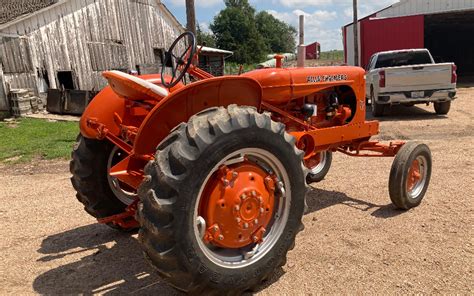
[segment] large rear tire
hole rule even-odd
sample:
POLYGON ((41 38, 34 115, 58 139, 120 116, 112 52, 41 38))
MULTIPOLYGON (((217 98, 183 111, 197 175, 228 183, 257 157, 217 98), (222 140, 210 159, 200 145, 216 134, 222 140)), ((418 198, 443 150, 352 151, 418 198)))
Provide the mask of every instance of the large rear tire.
MULTIPOLYGON (((158 146, 155 159, 145 167, 146 177, 139 190, 140 200, 138 216, 140 224, 139 238, 147 258, 166 282, 180 290, 194 294, 237 294, 256 287, 286 261, 286 253, 294 246, 295 236, 302 227, 301 219, 304 211, 306 189, 304 168, 302 164, 302 152, 295 147, 295 139, 285 132, 284 124, 273 122, 268 114, 259 114, 255 108, 231 105, 227 108, 211 108, 192 117, 187 124, 181 124, 158 146), (241 171, 233 176, 230 182, 222 185, 219 173, 224 165, 233 168, 234 173, 239 170, 240 163, 251 163, 256 171, 263 170, 281 179, 281 197, 274 199, 278 209, 261 237, 262 241, 238 247, 223 247, 230 236, 229 231, 223 231, 214 242, 205 241, 206 233, 218 228, 234 230, 230 226, 219 223, 209 225, 208 220, 196 214, 202 207, 207 186, 213 182, 227 190, 232 190, 242 182, 247 182, 250 187, 254 181, 252 174, 247 181, 241 181, 241 171)), ((252 194, 232 195, 232 203, 228 204, 227 192, 217 205, 211 204, 209 210, 213 211, 218 208, 240 211, 240 200, 252 199, 246 206, 263 199, 252 189, 252 194)), ((238 218, 236 223, 244 223, 246 217, 238 218)), ((264 213, 266 208, 260 207, 258 212, 264 213)), ((248 224, 244 228, 252 227, 253 220, 248 224)), ((239 235, 242 242, 248 237, 239 235)), ((259 216, 259 221, 266 219, 259 216)))
MULTIPOLYGON (((71 180, 73 186, 76 191, 76 197, 84 206, 85 211, 95 218, 103 218, 122 213, 125 209, 127 205, 133 201, 133 194, 128 195, 118 187, 114 185, 116 181, 111 179, 108 173, 110 166, 120 158, 120 152, 111 142, 89 139, 79 135, 77 139, 71 156, 70 171, 72 175, 71 180)), ((115 229, 130 231, 128 229, 123 229, 116 225, 110 224, 109 226, 115 229)))

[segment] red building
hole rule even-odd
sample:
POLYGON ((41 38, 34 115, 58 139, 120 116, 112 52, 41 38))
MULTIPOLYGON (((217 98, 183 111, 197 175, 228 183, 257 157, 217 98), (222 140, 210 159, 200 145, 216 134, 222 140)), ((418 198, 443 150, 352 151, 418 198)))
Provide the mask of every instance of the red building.
POLYGON ((306 59, 319 59, 320 57, 321 48, 319 43, 317 42, 315 42, 306 46, 306 59))
MULTIPOLYGON (((474 1, 450 0, 439 0, 435 1, 425 0, 403 0, 359 20, 358 24, 359 36, 359 65, 364 68, 372 55, 377 52, 381 51, 414 48, 428 48, 437 62, 453 62, 457 64, 459 75, 474 75, 474 26, 474 1)), ((354 46, 353 23, 343 26, 343 31, 345 62, 350 65, 354 65, 354 46)))

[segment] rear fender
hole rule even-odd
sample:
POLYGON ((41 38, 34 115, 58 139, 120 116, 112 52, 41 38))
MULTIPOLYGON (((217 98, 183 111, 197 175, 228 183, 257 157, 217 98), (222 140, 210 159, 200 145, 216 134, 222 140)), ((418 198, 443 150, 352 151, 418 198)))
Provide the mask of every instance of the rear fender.
MULTIPOLYGON (((120 97, 114 92, 110 86, 107 86, 97 94, 87 107, 82 116, 80 122, 80 127, 81 133, 84 137, 93 139, 100 138, 99 132, 96 128, 88 126, 87 121, 91 119, 103 125, 107 128, 108 132, 118 136, 120 132, 120 128, 115 121, 114 117, 117 116, 122 119, 124 124, 139 127, 144 119, 144 116, 130 116, 129 112, 127 112, 127 105, 130 105, 130 102, 120 97)), ((151 74, 149 75, 143 75, 139 77, 154 84, 161 85, 161 75, 157 74, 151 74)), ((185 86, 181 82, 170 90, 170 92, 174 92, 185 86)), ((165 80, 170 80, 170 76, 165 76, 165 80)))
POLYGON ((227 76, 208 79, 193 83, 175 92, 161 101, 155 107, 148 115, 139 129, 138 134, 135 140, 134 153, 140 155, 147 155, 154 154, 157 146, 170 132, 173 128, 183 122, 187 122, 191 116, 201 111, 211 107, 226 107, 232 104, 251 106, 259 108, 262 96, 262 89, 259 83, 255 79, 238 76, 227 76))

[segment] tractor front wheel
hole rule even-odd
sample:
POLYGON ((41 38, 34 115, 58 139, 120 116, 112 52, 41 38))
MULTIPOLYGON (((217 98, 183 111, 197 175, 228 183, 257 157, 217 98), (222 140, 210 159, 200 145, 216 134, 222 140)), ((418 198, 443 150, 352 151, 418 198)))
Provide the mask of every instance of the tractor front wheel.
POLYGON ((195 294, 237 294, 256 287, 286 261, 286 254, 294 244, 296 234, 301 228, 306 188, 302 163, 302 152, 296 148, 294 138, 287 134, 283 124, 272 121, 270 115, 258 113, 255 108, 231 105, 227 108, 211 108, 192 117, 187 124, 181 124, 158 146, 155 159, 145 167, 146 177, 139 190, 140 201, 138 217, 141 225, 139 236, 146 257, 168 283, 180 290, 195 294))
POLYGON ((305 165, 309 170, 306 180, 308 184, 316 183, 322 181, 326 176, 330 169, 332 162, 332 151, 324 151, 319 153, 315 156, 311 158, 304 161, 305 165))
POLYGON ((407 142, 400 150, 397 154, 393 162, 390 174, 389 183, 389 192, 391 200, 397 208, 406 210, 418 206, 421 202, 427 190, 430 181, 432 166, 432 161, 430 149, 427 145, 414 142, 407 142))

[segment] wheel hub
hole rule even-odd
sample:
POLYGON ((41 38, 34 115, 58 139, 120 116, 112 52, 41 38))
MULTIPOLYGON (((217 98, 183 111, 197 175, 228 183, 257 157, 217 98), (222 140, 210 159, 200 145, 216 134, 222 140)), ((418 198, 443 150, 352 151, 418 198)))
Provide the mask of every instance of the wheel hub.
POLYGON ((316 167, 321 163, 322 159, 321 155, 322 153, 323 152, 315 154, 313 157, 304 160, 305 166, 310 169, 312 169, 316 167))
POLYGON ((250 161, 246 160, 241 163, 228 166, 222 165, 209 181, 202 197, 199 211, 208 226, 204 236, 204 240, 217 246, 227 248, 240 248, 250 244, 260 242, 272 217, 275 203, 275 191, 276 177, 271 175, 258 165, 250 161))
POLYGON ((415 187, 420 181, 422 176, 421 177, 420 166, 419 162, 416 158, 413 162, 411 167, 410 168, 407 179, 407 191, 409 192, 413 191, 415 187))

